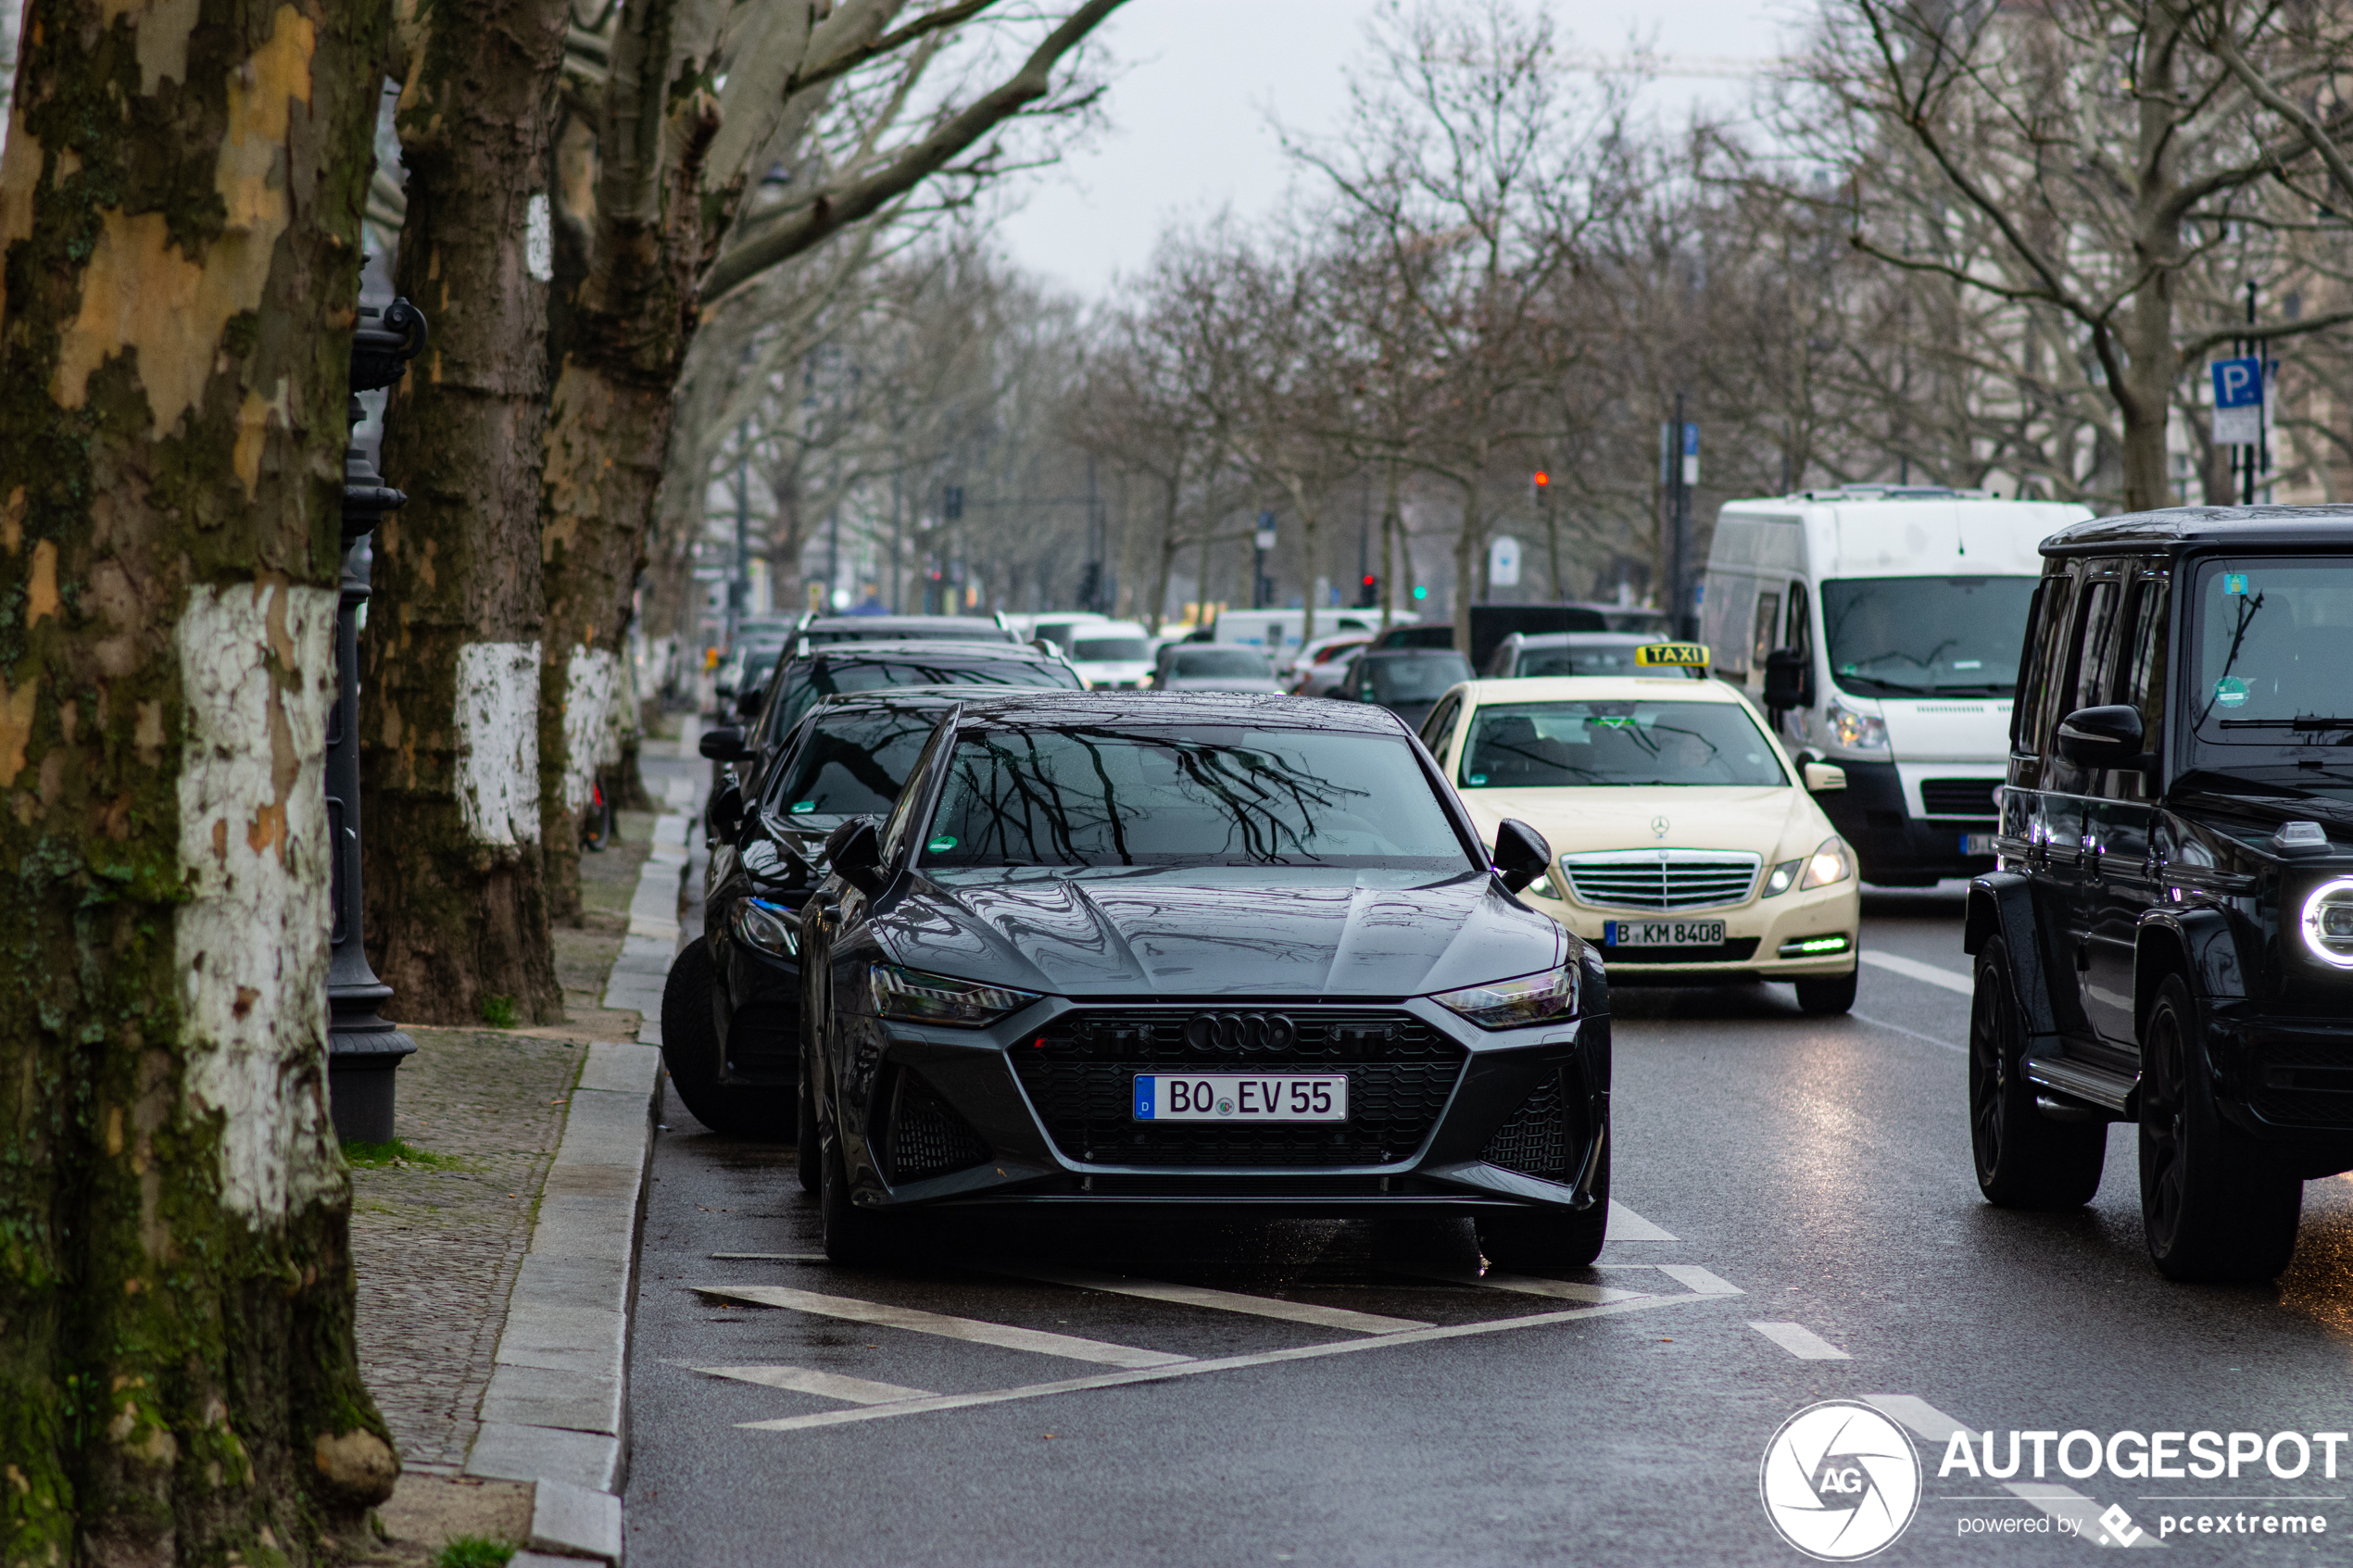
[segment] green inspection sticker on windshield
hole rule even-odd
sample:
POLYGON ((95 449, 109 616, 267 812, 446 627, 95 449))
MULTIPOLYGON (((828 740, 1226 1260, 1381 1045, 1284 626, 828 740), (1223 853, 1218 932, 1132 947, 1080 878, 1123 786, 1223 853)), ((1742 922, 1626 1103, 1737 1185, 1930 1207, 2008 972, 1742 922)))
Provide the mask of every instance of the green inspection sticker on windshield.
POLYGON ((1474 786, 1484 786, 1488 782, 1488 775, 1484 773, 1474 773, 1468 776, 1468 783, 1474 786))
POLYGON ((2250 687, 2246 680, 2233 676, 2225 676, 2216 682, 2214 689, 2214 701, 2218 706, 2235 709, 2245 704, 2250 694, 2250 687))
POLYGON ((959 839, 950 835, 939 835, 929 840, 925 847, 930 852, 944 852, 955 848, 959 839))
POLYGON ((2248 592, 2248 578, 2246 573, 2225 572, 2223 576, 2223 593, 2227 596, 2246 596, 2248 592))
POLYGON ((813 812, 817 804, 812 800, 791 803, 789 809, 790 814, 802 814, 813 812))

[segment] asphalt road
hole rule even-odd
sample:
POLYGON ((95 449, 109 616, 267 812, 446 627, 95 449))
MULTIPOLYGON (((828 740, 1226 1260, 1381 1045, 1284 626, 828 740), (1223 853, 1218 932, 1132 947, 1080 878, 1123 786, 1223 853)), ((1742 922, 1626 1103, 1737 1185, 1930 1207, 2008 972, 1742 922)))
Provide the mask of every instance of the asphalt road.
POLYGON ((1785 986, 1616 993, 1616 1223, 1600 1266, 1566 1282, 1482 1282, 1468 1223, 966 1221, 891 1272, 836 1268, 821 1260, 814 1204, 792 1182, 790 1151, 709 1135, 673 1103, 650 1194, 633 1374, 629 1550, 634 1564, 1261 1564, 1799 1563, 1760 1503, 1760 1460, 1780 1424, 1814 1400, 1874 1399, 1912 1430, 1923 1476, 1916 1515, 1876 1562, 2053 1562, 2102 1549, 2101 1512, 2120 1506, 2140 1546, 2158 1546, 2162 1519, 2201 1515, 2257 1535, 2174 1534, 2160 1544, 2189 1562, 2344 1562, 2353 1525, 2353 1444, 2288 1480, 2256 1461, 2216 1481, 2046 1477, 1940 1474, 1951 1425, 2007 1432, 2329 1432, 2353 1426, 2353 1182, 2309 1183, 2296 1265, 2276 1288, 2178 1287, 2157 1277, 2143 1253, 2130 1131, 2111 1128, 2107 1182, 2092 1207, 2064 1215, 2011 1214, 1983 1205, 1970 1174, 1964 1103, 1966 993, 1957 891, 1867 894, 1861 997, 1851 1018, 1805 1019, 1785 986), (2265 1515, 2326 1518, 2327 1537, 2261 1535, 2265 1515), (992 1396, 891 1407, 917 1394, 992 1396))

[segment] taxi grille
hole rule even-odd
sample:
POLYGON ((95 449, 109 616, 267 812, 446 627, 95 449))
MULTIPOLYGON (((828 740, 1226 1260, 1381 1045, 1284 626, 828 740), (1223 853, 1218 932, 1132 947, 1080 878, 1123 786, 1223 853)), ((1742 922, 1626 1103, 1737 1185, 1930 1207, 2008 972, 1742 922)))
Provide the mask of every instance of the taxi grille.
POLYGON ((1562 857, 1562 870, 1579 900, 1598 907, 1669 910, 1736 904, 1746 900, 1763 863, 1760 854, 1664 849, 1562 857))
POLYGON ((1088 1163, 1194 1167, 1372 1165, 1408 1157, 1423 1143, 1449 1100, 1467 1054, 1462 1045, 1404 1010, 1241 1005, 1225 1008, 1075 1010, 1011 1049, 1015 1073, 1058 1148, 1067 1158, 1088 1163), (1208 1072, 1345 1073, 1349 1086, 1349 1119, 1340 1124, 1139 1122, 1133 1118, 1134 1079, 1140 1073, 1164 1073, 1173 1067, 1208 1072), (1187 1027, 1202 1016, 1218 1022, 1218 1028, 1187 1027))

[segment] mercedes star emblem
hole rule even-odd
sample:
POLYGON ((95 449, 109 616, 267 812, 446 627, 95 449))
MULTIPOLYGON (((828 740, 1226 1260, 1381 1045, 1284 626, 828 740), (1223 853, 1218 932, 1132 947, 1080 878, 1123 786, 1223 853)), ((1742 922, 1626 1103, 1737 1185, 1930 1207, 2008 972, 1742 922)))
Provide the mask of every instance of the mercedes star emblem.
POLYGON ((1663 840, 1667 836, 1670 825, 1667 818, 1661 815, 1651 818, 1650 826, 1655 837, 1663 840))

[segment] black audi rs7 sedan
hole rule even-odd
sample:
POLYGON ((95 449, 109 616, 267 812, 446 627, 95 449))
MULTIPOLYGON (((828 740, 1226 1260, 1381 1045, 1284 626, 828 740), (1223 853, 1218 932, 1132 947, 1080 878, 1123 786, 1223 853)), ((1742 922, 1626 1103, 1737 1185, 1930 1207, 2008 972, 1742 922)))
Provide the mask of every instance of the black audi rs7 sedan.
POLYGON ((974 1206, 1227 1205, 1360 1216, 1407 1206, 1474 1216, 1489 1258, 1522 1268, 1583 1264, 1604 1244, 1608 1178, 1609 1032, 1602 964, 1578 938, 1513 897, 1545 869, 1550 850, 1525 823, 1502 822, 1491 854, 1419 742, 1386 710, 1291 697, 1033 692, 964 695, 933 730, 885 822, 855 817, 828 834, 829 882, 803 908, 800 1146, 811 1155, 828 1253, 845 1260, 889 1254, 915 1212, 974 1206))

